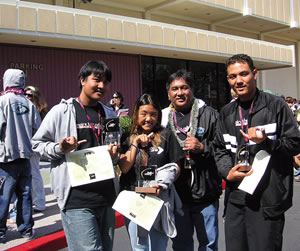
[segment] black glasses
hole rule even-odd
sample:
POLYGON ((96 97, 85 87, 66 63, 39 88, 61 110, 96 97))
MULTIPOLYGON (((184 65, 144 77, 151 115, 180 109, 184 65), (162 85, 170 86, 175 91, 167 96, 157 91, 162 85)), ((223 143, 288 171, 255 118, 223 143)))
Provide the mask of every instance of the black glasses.
POLYGON ((33 95, 28 93, 25 93, 25 96, 29 97, 33 97, 33 95))
POLYGON ((117 96, 113 96, 113 98, 120 98, 117 96))

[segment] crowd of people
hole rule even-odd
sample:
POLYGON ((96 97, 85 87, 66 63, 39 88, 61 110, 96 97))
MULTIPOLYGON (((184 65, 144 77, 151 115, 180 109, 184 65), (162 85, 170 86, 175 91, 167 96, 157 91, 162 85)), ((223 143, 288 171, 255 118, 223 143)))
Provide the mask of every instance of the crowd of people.
MULTIPOLYGON (((286 97, 282 96, 289 107, 293 113, 295 119, 297 123, 298 129, 300 132, 300 101, 290 96, 286 97)), ((300 182, 300 154, 294 156, 294 179, 296 182, 300 182)))
POLYGON ((295 116, 295 112, 300 109, 300 101, 295 98, 291 97, 292 96, 288 96, 286 97, 282 96, 282 97, 288 105, 289 107, 292 111, 295 116))
POLYGON ((51 161, 51 186, 57 200, 69 250, 113 250, 115 215, 112 206, 121 191, 143 191, 143 196, 155 196, 162 200, 163 206, 149 231, 140 226, 133 218, 124 218, 132 250, 165 251, 170 237, 174 251, 194 251, 194 231, 199 244, 198 250, 218 250, 219 225, 218 221, 219 199, 222 192, 222 178, 226 183, 223 218, 225 226, 225 243, 227 251, 273 251, 282 249, 283 230, 285 221, 284 214, 292 205, 294 172, 300 151, 299 110, 294 99, 290 107, 289 96, 285 99, 259 90, 256 83, 258 72, 249 56, 237 53, 226 61, 227 80, 234 94, 233 99, 218 112, 203 101, 195 97, 193 91, 194 84, 193 74, 183 69, 173 72, 166 81, 166 90, 170 103, 169 107, 162 110, 154 95, 143 93, 135 103, 131 118, 131 131, 122 135, 121 142, 113 142, 106 147, 113 165, 118 165, 122 173, 119 179, 115 178, 85 183, 79 186, 71 185, 66 157, 72 152, 104 145, 105 127, 102 121, 113 120, 128 113, 128 109, 123 103, 123 95, 119 92, 114 92, 112 100, 107 105, 103 105, 103 99, 111 87, 112 72, 103 61, 89 61, 80 69, 78 77, 80 91, 78 96, 63 100, 44 116, 40 113, 46 106, 34 99, 35 87, 25 88, 25 76, 21 70, 8 69, 3 76, 4 89, 0 97, 0 242, 4 243, 6 238, 8 208, 13 194, 17 197, 16 223, 21 236, 32 239, 33 231, 32 206, 38 207, 38 202, 31 195, 34 164, 30 162, 33 156, 45 158, 51 161), (245 182, 252 182, 253 191, 246 186, 245 182), (261 176, 255 175, 259 167, 261 176))

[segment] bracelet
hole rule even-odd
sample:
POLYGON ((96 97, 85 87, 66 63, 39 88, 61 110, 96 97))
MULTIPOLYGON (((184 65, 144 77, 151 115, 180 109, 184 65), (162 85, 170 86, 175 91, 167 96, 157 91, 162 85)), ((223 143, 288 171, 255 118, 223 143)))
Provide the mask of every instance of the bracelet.
POLYGON ((132 144, 129 146, 132 146, 136 148, 137 150, 138 152, 139 150, 139 149, 136 145, 132 144))
POLYGON ((135 162, 133 163, 137 163, 138 157, 139 159, 139 154, 140 150, 139 149, 136 145, 133 144, 129 145, 135 147, 137 152, 136 153, 135 162))

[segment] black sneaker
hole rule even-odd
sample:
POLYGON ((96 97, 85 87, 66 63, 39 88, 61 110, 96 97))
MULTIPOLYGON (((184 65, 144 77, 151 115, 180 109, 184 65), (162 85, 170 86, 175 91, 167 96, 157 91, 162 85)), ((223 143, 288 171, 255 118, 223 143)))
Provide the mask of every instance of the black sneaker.
POLYGON ((22 233, 21 234, 24 239, 29 240, 33 239, 35 233, 34 229, 29 229, 27 230, 22 233))
POLYGON ((34 213, 40 213, 44 211, 45 211, 45 209, 41 210, 43 209, 39 209, 35 208, 33 209, 34 213))
POLYGON ((0 238, 0 243, 4 243, 2 244, 6 243, 6 236, 5 235, 1 235, 0 238))

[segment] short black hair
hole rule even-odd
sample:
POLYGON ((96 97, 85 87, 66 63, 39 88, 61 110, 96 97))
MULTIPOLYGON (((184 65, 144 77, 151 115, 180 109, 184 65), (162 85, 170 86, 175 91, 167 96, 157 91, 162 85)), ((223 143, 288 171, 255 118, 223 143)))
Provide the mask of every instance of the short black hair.
POLYGON ((93 74, 98 77, 101 78, 102 81, 106 81, 111 82, 112 78, 112 74, 111 71, 107 65, 102 61, 89 61, 84 65, 82 66, 79 72, 78 77, 80 88, 82 88, 81 81, 82 78, 85 82, 87 79, 89 75, 93 74))
POLYGON ((227 72, 228 67, 233 64, 238 63, 247 63, 252 72, 254 70, 257 68, 254 65, 253 61, 251 57, 245 54, 236 54, 226 60, 225 64, 226 72, 227 72))
POLYGON ((194 80, 192 72, 189 72, 184 69, 179 69, 179 70, 169 76, 168 80, 166 84, 166 88, 168 92, 169 91, 170 85, 173 81, 183 78, 187 84, 193 89, 194 85, 194 80))

